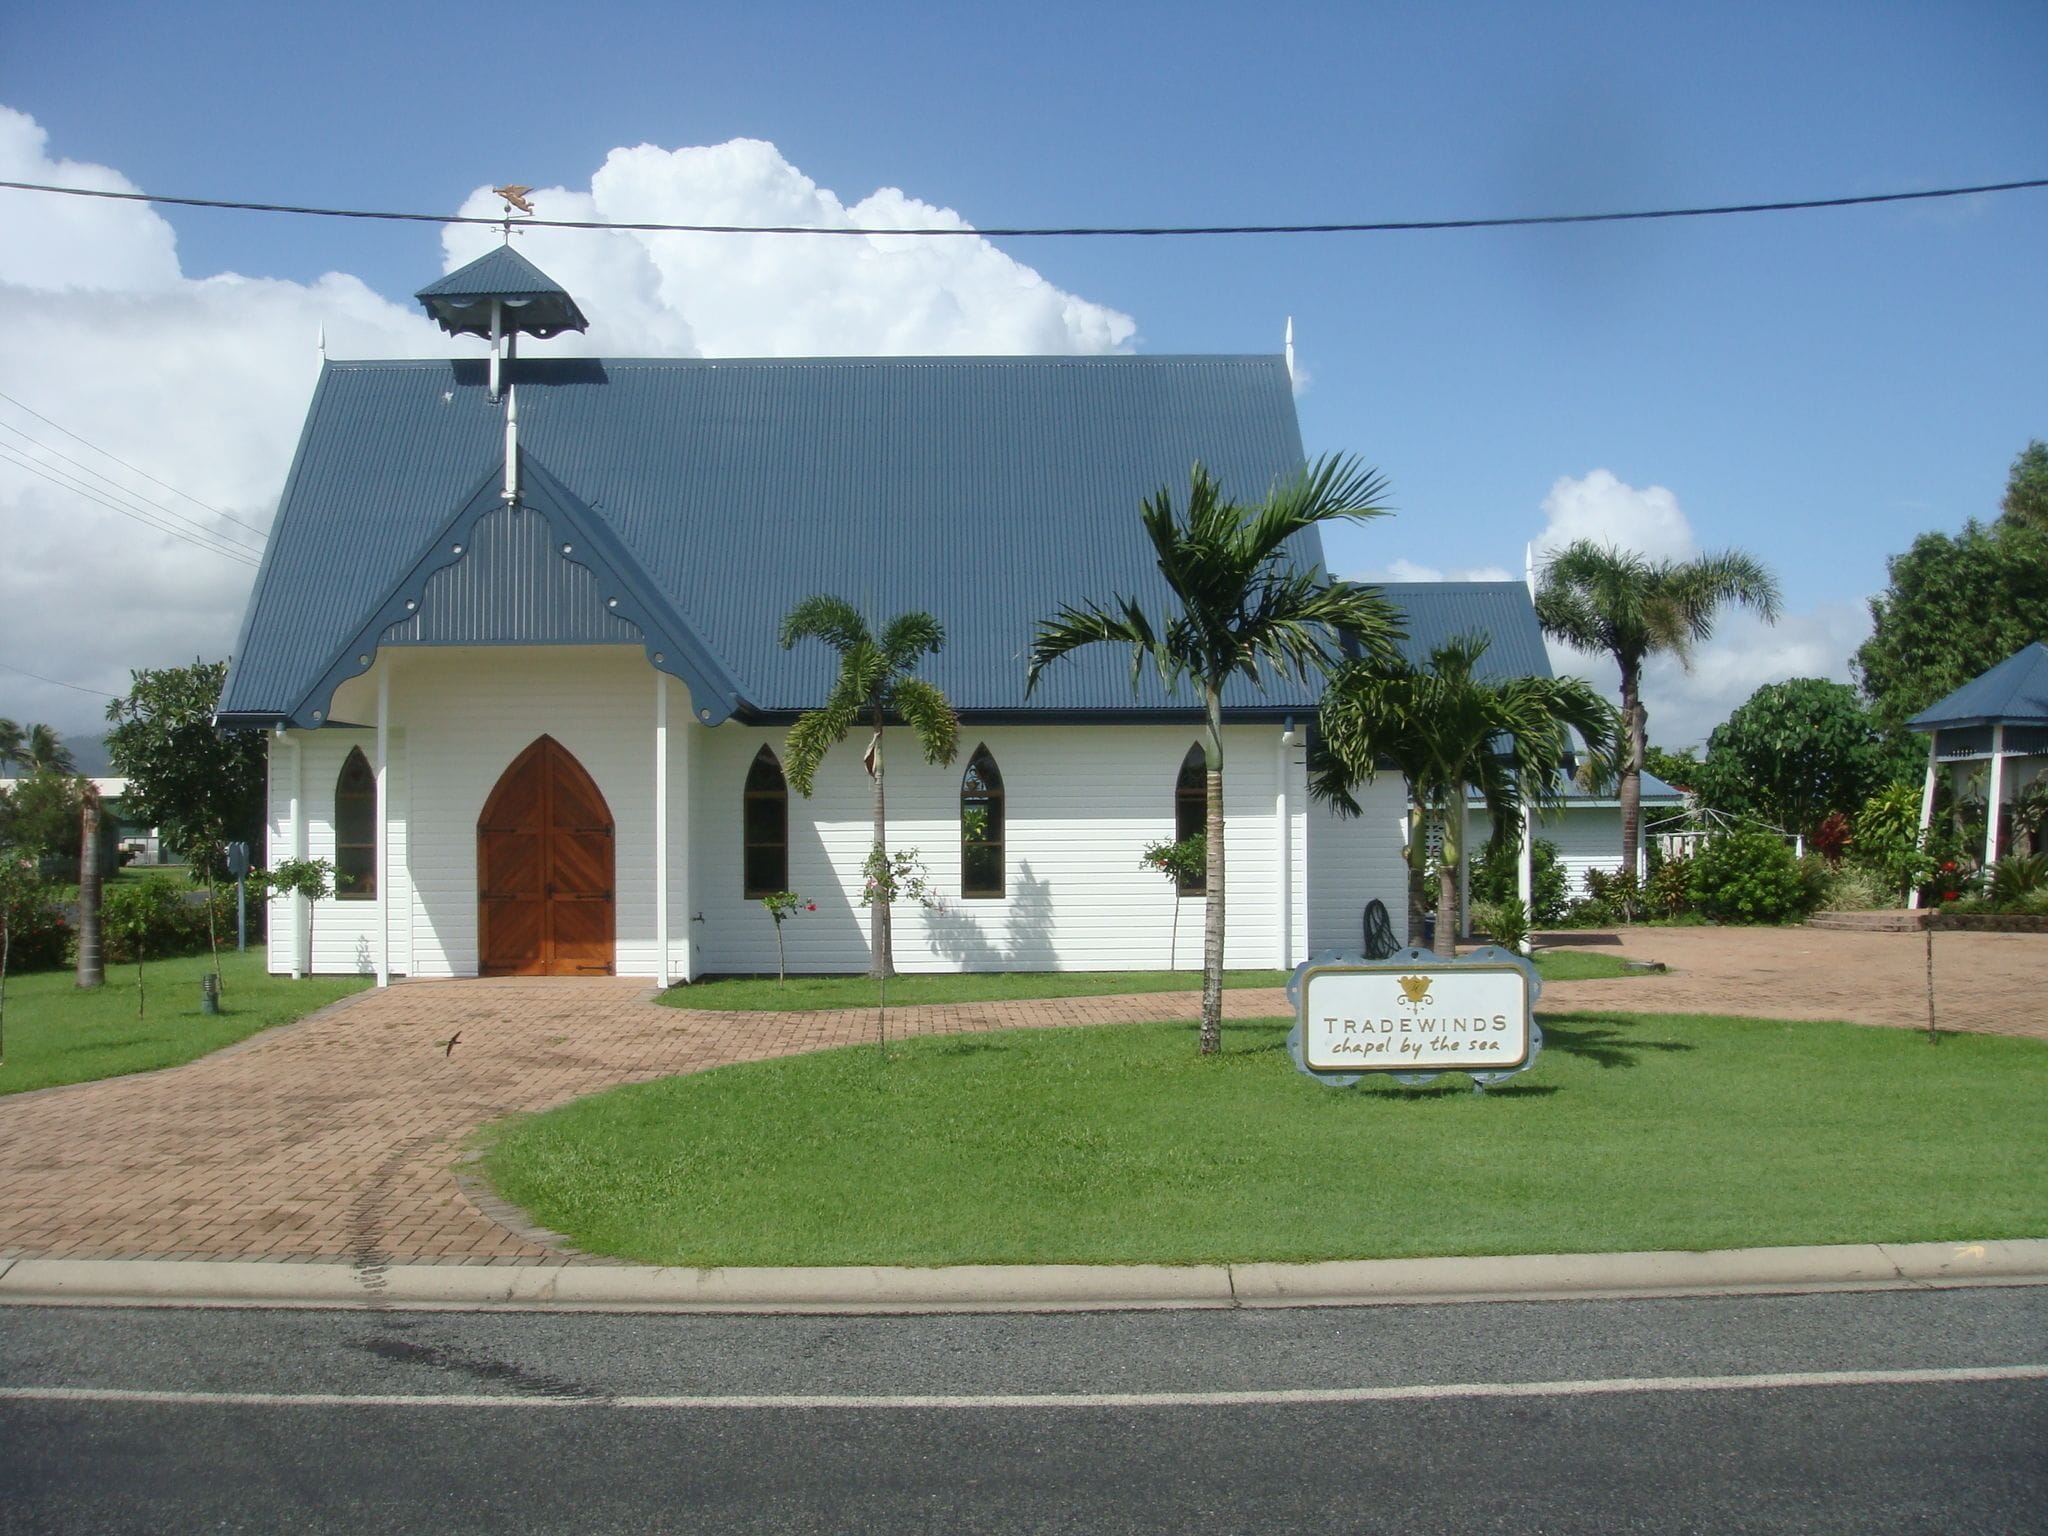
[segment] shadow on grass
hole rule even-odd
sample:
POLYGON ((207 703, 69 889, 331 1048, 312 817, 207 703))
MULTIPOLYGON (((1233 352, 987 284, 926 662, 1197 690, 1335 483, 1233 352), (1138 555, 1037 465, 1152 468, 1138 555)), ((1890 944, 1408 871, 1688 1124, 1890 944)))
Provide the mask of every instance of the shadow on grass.
POLYGON ((992 1036, 949 1036, 941 1043, 923 1046, 924 1053, 941 1056, 956 1057, 1002 1052, 1010 1048, 1008 1042, 992 1036))
POLYGON ((1619 946, 1622 942, 1621 935, 1613 931, 1595 930, 1560 930, 1530 933, 1530 942, 1533 948, 1550 949, 1602 946, 1619 946))
POLYGON ((1611 1021, 1590 1017, 1565 1015, 1561 1017, 1545 1016, 1542 1021, 1545 1048, 1583 1058, 1604 1069, 1636 1067, 1643 1052, 1692 1052, 1694 1045, 1675 1040, 1646 1038, 1632 1034, 1611 1021))

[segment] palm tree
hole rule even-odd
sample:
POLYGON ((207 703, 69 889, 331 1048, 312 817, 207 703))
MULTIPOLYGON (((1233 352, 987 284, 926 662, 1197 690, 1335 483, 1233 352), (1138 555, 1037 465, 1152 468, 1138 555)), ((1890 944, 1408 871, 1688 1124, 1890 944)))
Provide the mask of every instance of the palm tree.
MULTIPOLYGON (((1468 791, 1478 789, 1499 837, 1518 830, 1524 805, 1547 806, 1559 800, 1573 730, 1597 753, 1609 750, 1620 729, 1615 711, 1583 679, 1519 676, 1491 682, 1476 675, 1490 637, 1459 635, 1434 648, 1425 670, 1403 660, 1350 662, 1334 671, 1319 714, 1319 748, 1312 759, 1311 791, 1349 815, 1360 810, 1348 791, 1388 763, 1402 772, 1423 815, 1441 831, 1436 948, 1455 957, 1459 930, 1456 869, 1466 854, 1461 836, 1468 791)), ((1411 839, 1411 912, 1426 834, 1420 827, 1411 839)))
POLYGON ((1105 641, 1130 647, 1134 691, 1148 661, 1172 695, 1186 679, 1199 692, 1206 722, 1206 911, 1200 1049, 1204 1055, 1219 1050, 1224 959, 1225 865, 1222 690, 1235 674, 1260 687, 1266 667, 1304 677, 1331 667, 1338 636, 1372 654, 1389 654, 1400 633, 1393 611, 1378 590, 1327 578, 1319 568, 1294 566, 1288 546, 1295 536, 1328 521, 1383 516, 1384 479, 1347 457, 1327 456, 1274 487, 1257 506, 1230 502, 1201 463, 1193 467, 1184 518, 1165 487, 1142 504, 1141 519, 1176 607, 1153 617, 1133 596, 1065 608, 1038 626, 1027 675, 1027 695, 1050 664, 1080 647, 1105 641))
POLYGON ((812 794, 815 773, 826 752, 864 720, 874 731, 864 761, 873 780, 873 841, 866 874, 876 884, 871 931, 871 977, 894 975, 889 901, 891 872, 886 846, 883 729, 890 717, 910 727, 928 763, 949 763, 957 753, 958 720, 939 687, 914 675, 919 660, 942 649, 943 629, 929 614, 916 610, 895 616, 876 640, 857 607, 835 596, 815 595, 800 602, 784 620, 779 639, 786 650, 805 637, 824 641, 840 655, 839 673, 823 707, 800 716, 787 732, 785 758, 786 779, 807 798, 812 794))
POLYGON ((1581 539, 1553 555, 1545 564, 1534 606, 1545 632, 1582 652, 1606 652, 1618 662, 1624 739, 1617 755, 1622 822, 1622 869, 1636 871, 1640 841, 1640 782, 1646 746, 1646 712, 1641 695, 1642 669, 1649 655, 1669 652, 1690 670, 1692 647, 1711 638, 1718 610, 1731 603, 1749 607, 1771 624, 1780 612, 1780 594, 1773 576, 1756 558, 1738 550, 1707 554, 1690 561, 1651 560, 1642 555, 1581 539))
POLYGON ((50 772, 69 774, 75 770, 75 759, 57 732, 46 724, 33 723, 25 731, 14 719, 0 719, 0 766, 14 764, 26 767, 31 773, 50 772))

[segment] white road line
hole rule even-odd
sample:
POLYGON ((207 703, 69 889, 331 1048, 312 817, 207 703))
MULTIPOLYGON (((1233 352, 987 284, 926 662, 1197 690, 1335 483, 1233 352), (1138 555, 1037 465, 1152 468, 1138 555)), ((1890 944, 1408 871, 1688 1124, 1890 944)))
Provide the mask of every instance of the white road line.
POLYGON ((2004 1382, 2048 1379, 2048 1363, 2002 1366, 1510 1382, 1487 1382, 1346 1388, 1187 1392, 1035 1394, 848 1394, 562 1396, 540 1395, 206 1392, 48 1386, 0 1386, 0 1401, 245 1407, 692 1410, 1105 1409, 1366 1404, 1396 1402, 2004 1382))

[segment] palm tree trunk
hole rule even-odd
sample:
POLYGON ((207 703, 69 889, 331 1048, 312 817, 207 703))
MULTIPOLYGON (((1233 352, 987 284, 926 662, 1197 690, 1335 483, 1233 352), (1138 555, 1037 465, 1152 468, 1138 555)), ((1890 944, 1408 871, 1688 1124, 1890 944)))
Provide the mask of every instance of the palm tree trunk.
MULTIPOLYGON (((1455 958, 1458 953, 1459 916, 1457 894, 1457 866, 1446 858, 1439 856, 1438 891, 1434 951, 1444 958, 1455 958)), ((1451 808, 1447 805, 1439 808, 1438 815, 1441 832, 1440 848, 1447 852, 1454 846, 1450 823, 1451 808)), ((1457 793, 1462 797, 1461 787, 1457 793)))
MULTIPOLYGON (((886 881, 888 874, 883 749, 882 745, 883 713, 879 701, 874 707, 873 778, 874 782, 873 843, 879 878, 886 881)), ((879 979, 894 975, 890 900, 885 888, 879 891, 871 909, 871 977, 879 979)))
POLYGON ((1204 1056, 1220 1050, 1222 995, 1225 958, 1225 852, 1223 786, 1223 758, 1219 689, 1206 690, 1209 744, 1205 777, 1206 889, 1204 935, 1204 973, 1201 1010, 1200 1051, 1204 1056))
POLYGON ((1622 825, 1622 871, 1632 875, 1638 867, 1640 843, 1640 782, 1646 747, 1646 715, 1640 699, 1640 664, 1623 663, 1621 674, 1621 696, 1627 741, 1618 778, 1618 793, 1622 825))
POLYGON ((102 883, 100 864, 101 823, 99 796, 89 783, 83 798, 79 874, 79 915, 75 984, 78 988, 93 989, 104 986, 105 978, 101 925, 102 883))

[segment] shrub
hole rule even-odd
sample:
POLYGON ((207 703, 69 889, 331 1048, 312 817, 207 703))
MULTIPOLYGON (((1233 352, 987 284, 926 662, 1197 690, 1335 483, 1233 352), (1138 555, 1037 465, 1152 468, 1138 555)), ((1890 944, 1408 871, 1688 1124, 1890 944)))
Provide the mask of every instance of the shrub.
POLYGON ((1849 817, 1839 811, 1829 813, 1815 828, 1809 840, 1811 850, 1820 855, 1831 865, 1840 865, 1847 847, 1853 842, 1852 824, 1849 817))
MULTIPOLYGON (((144 958, 158 959, 209 951, 208 914, 203 891, 195 901, 188 885, 169 875, 150 875, 143 880, 107 886, 103 899, 105 959, 110 963, 132 963, 136 957, 135 941, 139 927, 144 958)), ((216 923, 230 946, 235 932, 232 889, 216 894, 216 923)))
POLYGON ((1519 949, 1528 935, 1529 926, 1526 908, 1518 898, 1512 897, 1500 902, 1474 902, 1472 910, 1473 927, 1485 934, 1494 943, 1504 948, 1519 949))
POLYGON ((1897 907, 1900 903, 1900 895, 1883 873, 1866 865, 1847 862, 1830 872, 1823 888, 1818 909, 1837 911, 1869 911, 1897 907))
MULTIPOLYGON (((1556 923, 1565 917, 1570 903, 1565 872, 1559 863, 1557 844, 1539 837, 1532 848, 1532 893, 1529 909, 1535 923, 1556 923)), ((1475 864, 1471 891, 1475 902, 1496 904, 1519 897, 1518 878, 1519 845, 1514 841, 1489 840, 1475 864)))
POLYGON ((2014 854, 2000 860, 1989 870, 1987 894, 1993 905, 2001 909, 2017 909, 2023 898, 2048 889, 2048 855, 2014 854))
POLYGON ((1790 847, 1778 835, 1762 832, 1735 832, 1708 841, 1694 857, 1690 891, 1701 912, 1723 923, 1776 923, 1806 915, 1813 892, 1790 847))
POLYGON ((1665 857, 1652 872, 1644 890, 1644 908, 1651 916, 1667 919, 1676 918, 1689 910, 1691 903, 1690 884, 1693 862, 1690 855, 1676 854, 1665 857))
POLYGON ((1584 875, 1588 900, 1605 908, 1616 919, 1624 923, 1635 922, 1643 906, 1642 893, 1634 871, 1622 868, 1610 871, 1588 868, 1584 875))
POLYGON ((57 886, 41 879, 26 867, 12 865, 0 874, 0 901, 4 901, 4 919, 7 930, 7 970, 9 974, 60 969, 69 962, 72 935, 57 886))
POLYGON ((1932 875, 1935 862, 1923 846, 1919 832, 1921 789, 1904 782, 1892 784, 1868 798, 1854 820, 1853 845, 1859 862, 1881 875, 1896 900, 1932 875))

